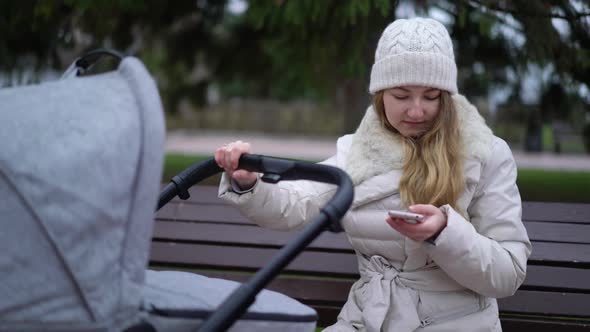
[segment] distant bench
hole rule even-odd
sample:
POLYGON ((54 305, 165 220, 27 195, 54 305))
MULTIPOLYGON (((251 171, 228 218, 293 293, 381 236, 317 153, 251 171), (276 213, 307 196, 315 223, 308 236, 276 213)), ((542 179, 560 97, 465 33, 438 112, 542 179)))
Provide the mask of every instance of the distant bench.
MULTIPOLYGON (((523 202, 523 220, 533 244, 533 252, 528 264, 526 280, 514 296, 499 300, 503 331, 574 331, 590 331, 590 204, 578 204, 523 202)), ((255 271, 266 264, 279 248, 295 236, 296 232, 273 231, 256 226, 240 215, 236 209, 217 198, 217 187, 205 186, 196 186, 190 189, 191 197, 187 202, 175 199, 158 212, 151 251, 150 267, 193 271, 203 275, 239 281, 244 281, 255 271)), ((346 300, 350 286, 358 277, 356 258, 344 234, 336 234, 325 232, 289 265, 286 270, 267 287, 288 295, 315 308, 319 315, 318 326, 327 326, 335 322, 339 310, 346 300)))

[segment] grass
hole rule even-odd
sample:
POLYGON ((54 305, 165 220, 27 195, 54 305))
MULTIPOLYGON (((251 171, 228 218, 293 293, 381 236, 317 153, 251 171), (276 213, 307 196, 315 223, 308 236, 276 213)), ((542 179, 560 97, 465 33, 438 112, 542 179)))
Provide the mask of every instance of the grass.
MULTIPOLYGON (((555 171, 528 169, 519 169, 517 182, 521 195, 523 201, 571 202, 584 203, 590 203, 590 196, 588 192, 590 188, 590 172, 578 171, 555 171)), ((165 160, 163 178, 163 182, 168 182, 172 177, 191 165, 209 158, 211 156, 172 154, 167 154, 165 160)), ((205 185, 217 185, 219 182, 219 176, 213 176, 199 183, 205 185)))
MULTIPOLYGON (((205 160, 213 156, 194 155, 172 154, 167 154, 165 158, 163 174, 162 178, 163 182, 168 183, 173 176, 179 173, 183 170, 196 163, 197 163, 205 160)), ((216 175, 206 179, 198 184, 205 185, 219 185, 220 175, 216 175)))
POLYGON ((590 196, 588 192, 590 188, 590 172, 576 171, 553 171, 526 169, 519 169, 517 181, 523 201, 540 201, 569 202, 590 203, 590 196))

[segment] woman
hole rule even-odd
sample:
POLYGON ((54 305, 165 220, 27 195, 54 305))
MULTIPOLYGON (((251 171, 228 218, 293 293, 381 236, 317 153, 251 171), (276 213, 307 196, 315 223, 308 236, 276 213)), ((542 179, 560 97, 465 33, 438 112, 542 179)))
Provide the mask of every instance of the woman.
MULTIPOLYGON (((397 19, 385 29, 379 41, 370 80, 370 90, 374 98, 357 131, 337 140, 337 155, 323 162, 345 169, 355 184, 355 197, 351 209, 341 221, 358 258, 360 278, 352 287, 336 323, 325 331, 501 331, 496 298, 511 296, 523 282, 531 246, 521 219, 521 202, 516 183, 516 167, 510 149, 504 141, 494 136, 473 105, 457 92, 456 78, 457 72, 450 36, 442 24, 429 18, 397 19), (387 216, 387 210, 404 209, 426 216, 422 222, 415 224, 387 216)), ((258 175, 237 169, 239 155, 250 152, 249 144, 238 141, 215 150, 215 159, 226 171, 220 186, 220 197, 236 204, 244 215, 263 226, 278 229, 292 229, 304 226, 333 192, 333 186, 303 181, 269 185, 257 180, 258 175)))

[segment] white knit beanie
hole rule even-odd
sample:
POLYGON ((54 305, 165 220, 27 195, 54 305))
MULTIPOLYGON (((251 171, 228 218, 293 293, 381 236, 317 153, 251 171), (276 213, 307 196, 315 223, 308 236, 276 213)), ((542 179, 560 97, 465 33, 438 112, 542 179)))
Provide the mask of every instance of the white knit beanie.
POLYGON ((370 82, 370 93, 374 94, 380 90, 407 85, 414 85, 432 87, 448 91, 455 95, 458 91, 457 86, 457 69, 454 57, 452 42, 447 30, 440 22, 427 18, 414 18, 410 19, 397 19, 384 30, 378 44, 375 55, 375 62, 372 68, 370 82))

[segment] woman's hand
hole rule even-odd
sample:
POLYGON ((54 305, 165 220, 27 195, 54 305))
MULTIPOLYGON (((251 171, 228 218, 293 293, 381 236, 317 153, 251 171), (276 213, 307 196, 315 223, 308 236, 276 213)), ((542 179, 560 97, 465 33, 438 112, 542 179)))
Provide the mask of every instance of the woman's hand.
POLYGON ((225 171, 238 185, 243 190, 247 190, 253 187, 257 180, 257 176, 255 173, 244 170, 236 170, 238 166, 241 155, 251 153, 251 147, 249 143, 240 141, 232 142, 216 149, 215 154, 215 160, 218 165, 225 170, 225 171))
POLYGON ((447 218, 443 212, 438 208, 432 205, 417 204, 409 207, 409 211, 424 215, 425 218, 420 222, 416 224, 411 224, 399 218, 394 218, 388 217, 386 220, 390 226, 402 234, 415 241, 420 242, 439 234, 446 226, 447 222, 447 218))

